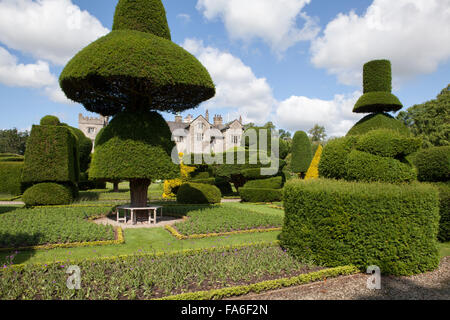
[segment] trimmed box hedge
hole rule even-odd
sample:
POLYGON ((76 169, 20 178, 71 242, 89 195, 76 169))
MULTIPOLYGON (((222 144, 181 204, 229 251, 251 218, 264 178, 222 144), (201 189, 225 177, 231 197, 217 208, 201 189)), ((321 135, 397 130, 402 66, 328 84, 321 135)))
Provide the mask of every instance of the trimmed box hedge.
POLYGON ((247 202, 259 203, 264 202, 277 202, 282 200, 283 189, 258 188, 253 188, 243 187, 239 189, 239 193, 242 201, 247 202))
POLYGON ((437 189, 432 186, 419 184, 407 185, 398 185, 375 183, 370 184, 320 179, 305 181, 290 181, 284 188, 284 206, 286 215, 283 230, 280 236, 281 243, 292 255, 329 267, 348 265, 354 265, 365 271, 368 266, 377 265, 384 274, 407 275, 422 273, 436 269, 439 264, 439 256, 437 242, 439 219, 439 197, 437 189))
POLYGON ((435 183, 434 185, 439 189, 440 205, 439 209, 440 215, 440 219, 438 239, 443 242, 450 241, 450 183, 435 183))
POLYGON ((14 195, 14 196, 22 194, 21 183, 22 172, 24 166, 23 162, 0 162, 0 193, 5 194, 14 195))
POLYGON ((437 182, 444 182, 450 180, 450 146, 446 146, 442 147, 435 147, 418 152, 414 160, 414 162, 418 170, 418 178, 420 181, 437 182))
POLYGON ((283 179, 281 176, 277 176, 272 178, 255 180, 248 181, 244 186, 244 188, 255 188, 274 189, 281 189, 283 184, 283 179))
POLYGON ((347 167, 346 165, 349 154, 356 144, 359 138, 352 136, 340 138, 330 140, 324 148, 319 165, 319 176, 324 178, 335 179, 345 179, 347 176, 347 167))
POLYGON ((25 157, 25 163, 22 180, 24 183, 29 184, 44 182, 77 182, 79 177, 78 166, 78 157, 76 139, 67 127, 59 126, 41 126, 33 125, 31 134, 27 141, 25 157))
POLYGON ((185 183, 178 189, 177 196, 177 202, 183 204, 213 204, 220 203, 222 196, 220 190, 216 186, 207 184, 189 183, 185 183))
POLYGON ((55 183, 41 183, 35 185, 31 187, 26 190, 22 197, 23 202, 29 207, 38 206, 59 205, 63 205, 70 204, 73 200, 73 194, 72 190, 68 187, 55 183))

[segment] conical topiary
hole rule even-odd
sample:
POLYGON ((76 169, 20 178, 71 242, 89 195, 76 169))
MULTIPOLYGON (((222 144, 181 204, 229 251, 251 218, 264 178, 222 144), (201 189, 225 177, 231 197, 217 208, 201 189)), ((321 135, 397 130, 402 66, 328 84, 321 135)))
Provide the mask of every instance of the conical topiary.
POLYGON ((392 82, 391 63, 387 60, 375 60, 369 62, 364 65, 363 76, 364 95, 358 100, 354 108, 353 112, 358 113, 373 113, 397 111, 403 108, 403 106, 397 97, 391 93, 392 89, 392 82))

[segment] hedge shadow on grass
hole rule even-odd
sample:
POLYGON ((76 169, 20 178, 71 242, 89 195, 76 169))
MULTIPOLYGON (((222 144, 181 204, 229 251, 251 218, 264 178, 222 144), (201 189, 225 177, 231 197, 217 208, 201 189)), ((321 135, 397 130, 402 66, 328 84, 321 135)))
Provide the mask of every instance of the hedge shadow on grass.
MULTIPOLYGON (((11 250, 6 250, 0 247, 0 268, 4 269, 3 268, 12 264, 21 264, 25 263, 35 255, 36 249, 15 249, 15 243, 19 243, 24 237, 29 238, 29 235, 25 233, 21 233, 12 235, 13 234, 1 234, 2 238, 7 236, 11 244, 8 249, 11 248, 11 250)), ((43 235, 40 233, 33 234, 33 244, 29 246, 38 245, 43 235)))
POLYGON ((17 209, 19 209, 19 207, 9 206, 0 206, 0 215, 5 213, 13 211, 17 209))

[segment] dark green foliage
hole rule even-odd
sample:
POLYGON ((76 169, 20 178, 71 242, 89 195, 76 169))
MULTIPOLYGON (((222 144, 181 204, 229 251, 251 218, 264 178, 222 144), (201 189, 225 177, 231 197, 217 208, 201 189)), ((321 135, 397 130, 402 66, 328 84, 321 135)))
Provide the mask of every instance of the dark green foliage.
POLYGON ((357 102, 352 112, 359 113, 384 112, 397 111, 403 108, 402 104, 397 97, 391 94, 392 88, 392 80, 391 63, 387 60, 376 60, 366 63, 364 66, 363 78, 364 94, 357 102))
POLYGON ((126 112, 116 115, 106 128, 100 131, 96 139, 96 146, 88 176, 93 179, 112 180, 121 180, 140 179, 159 180, 172 179, 178 177, 179 173, 179 167, 172 162, 171 154, 175 144, 171 139, 171 132, 165 120, 156 112, 126 112))
POLYGON ((26 190, 22 197, 23 202, 28 206, 36 206, 59 205, 63 205, 70 204, 73 200, 72 193, 70 189, 62 185, 54 183, 41 183, 35 185, 31 187, 26 190))
POLYGON ((21 194, 21 180, 24 163, 22 162, 4 162, 0 161, 0 194, 19 195, 21 194))
POLYGON ((448 85, 437 97, 436 99, 412 107, 405 111, 400 112, 397 118, 410 128, 413 134, 423 139, 423 147, 428 148, 434 146, 446 146, 450 145, 450 85, 448 85))
POLYGON ((87 173, 80 173, 80 180, 78 184, 78 187, 80 191, 84 191, 96 189, 106 189, 106 182, 102 181, 93 180, 89 180, 88 175, 87 173))
POLYGON ((353 150, 348 156, 346 165, 347 169, 346 179, 358 181, 373 182, 377 181, 391 183, 400 183, 411 182, 417 179, 417 175, 413 167, 407 163, 402 162, 393 158, 389 158, 370 154, 370 153, 353 150))
POLYGON ((266 176, 262 176, 261 173, 261 168, 254 168, 252 169, 245 169, 241 172, 244 177, 248 180, 261 179, 266 178, 266 176))
POLYGON ((361 113, 384 112, 397 111, 403 108, 403 106, 399 99, 394 95, 388 92, 368 92, 361 97, 356 103, 353 112, 357 113, 361 113))
POLYGON ((422 143, 421 138, 406 137, 397 131, 386 129, 381 129, 379 130, 374 130, 360 137, 356 147, 357 150, 366 152, 384 157, 401 158, 411 154, 419 150, 422 143))
POLYGON ((192 179, 209 179, 211 177, 210 172, 198 172, 196 171, 192 173, 191 176, 192 179))
POLYGON ((422 150, 416 155, 415 160, 415 164, 418 170, 418 179, 421 181, 437 182, 450 180, 450 145, 445 147, 436 147, 422 150))
POLYGON ((266 179, 262 179, 249 181, 244 185, 244 188, 253 188, 274 189, 280 189, 282 188, 283 180, 281 176, 270 178, 266 179))
POLYGON ((288 141, 283 139, 279 139, 279 151, 278 155, 280 159, 284 159, 287 157, 291 150, 291 143, 288 141))
POLYGON ((216 179, 214 178, 207 178, 203 179, 193 179, 188 182, 196 183, 205 184, 215 185, 215 183, 216 179))
POLYGON ((434 185, 439 189, 440 203, 440 224, 438 238, 440 241, 445 242, 450 241, 450 183, 435 183, 434 185))
POLYGON ((16 129, 12 129, 10 130, 0 130, 0 154, 5 153, 9 153, 13 155, 22 155, 25 153, 26 143, 29 136, 29 131, 20 132, 16 129))
POLYGON ((319 165, 319 176, 322 177, 332 179, 345 179, 347 176, 347 167, 346 165, 349 154, 356 144, 358 140, 357 137, 349 136, 351 137, 346 137, 330 140, 324 148, 319 165))
POLYGON ((162 0, 120 0, 116 7, 114 19, 113 30, 132 30, 150 33, 168 40, 171 40, 170 30, 167 22, 165 9, 161 1, 162 0))
POLYGON ((311 144, 309 139, 306 133, 302 131, 299 131, 295 133, 293 140, 292 149, 291 171, 295 173, 306 173, 309 167, 313 157, 312 153, 311 144))
POLYGON ((86 172, 88 169, 90 164, 91 158, 91 154, 93 146, 92 140, 85 136, 83 132, 79 129, 69 126, 67 124, 63 124, 61 125, 67 126, 77 139, 78 148, 79 154, 80 172, 86 172))
POLYGON ((40 125, 47 126, 56 126, 60 125, 60 121, 58 117, 50 115, 46 115, 48 116, 44 116, 40 121, 40 125))
POLYGON ((177 193, 177 202, 181 204, 215 204, 221 202, 221 193, 219 189, 215 186, 207 184, 187 183, 182 185, 179 189, 177 193))
POLYGON ((25 164, 22 181, 25 183, 54 182, 77 182, 79 177, 76 139, 68 128, 61 126, 38 126, 34 125, 27 143, 27 147, 25 157, 25 164))
POLYGON ((397 185, 374 183, 368 184, 318 179, 318 180, 288 182, 284 189, 284 206, 286 214, 282 233, 280 237, 281 244, 295 257, 329 267, 348 265, 355 265, 365 272, 367 267, 373 265, 379 266, 383 274, 408 275, 435 270, 439 264, 437 240, 439 217, 439 200, 437 190, 431 186, 417 184, 411 185, 397 185))
POLYGON ((231 185, 229 181, 226 179, 218 177, 216 177, 215 180, 215 186, 220 190, 222 195, 225 196, 227 196, 233 194, 233 190, 231 185))
POLYGON ((256 188, 250 188, 244 187, 239 189, 239 193, 242 201, 247 202, 259 203, 264 202, 277 202, 282 200, 282 189, 278 189, 256 188))
POLYGON ((347 134, 347 136, 354 135, 361 135, 366 133, 372 130, 381 129, 388 129, 395 130, 404 135, 411 135, 409 128, 404 125, 401 121, 397 120, 390 115, 386 113, 374 113, 376 114, 371 114, 365 117, 356 124, 347 134))
POLYGON ((60 77, 60 84, 67 97, 84 105, 87 110, 105 115, 114 115, 126 109, 131 110, 140 108, 173 112, 180 112, 195 107, 200 103, 211 98, 215 95, 215 88, 208 72, 196 58, 173 42, 151 34, 128 30, 116 30, 98 40, 81 51, 67 64, 60 77))

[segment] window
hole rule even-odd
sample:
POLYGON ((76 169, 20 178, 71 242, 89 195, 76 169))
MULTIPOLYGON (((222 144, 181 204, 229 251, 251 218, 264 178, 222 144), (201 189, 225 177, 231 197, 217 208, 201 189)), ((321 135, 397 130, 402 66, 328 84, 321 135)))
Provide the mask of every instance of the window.
POLYGON ((203 141, 204 139, 204 134, 202 133, 198 133, 197 136, 197 141, 203 141))
POLYGON ((88 129, 88 133, 91 134, 95 133, 95 128, 93 127, 89 127, 88 129))
POLYGON ((239 136, 232 136, 232 143, 235 144, 239 144, 239 136))
POLYGON ((203 130, 204 128, 204 124, 202 123, 198 123, 197 127, 199 130, 203 130))
POLYGON ((183 136, 180 136, 176 137, 175 141, 176 139, 176 142, 183 142, 184 141, 184 137, 183 136))

